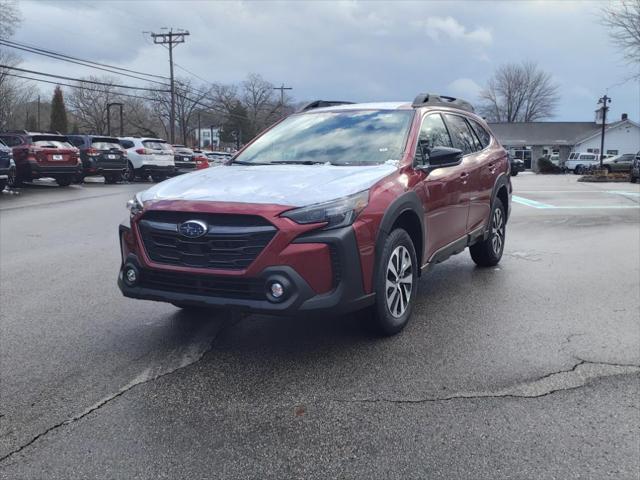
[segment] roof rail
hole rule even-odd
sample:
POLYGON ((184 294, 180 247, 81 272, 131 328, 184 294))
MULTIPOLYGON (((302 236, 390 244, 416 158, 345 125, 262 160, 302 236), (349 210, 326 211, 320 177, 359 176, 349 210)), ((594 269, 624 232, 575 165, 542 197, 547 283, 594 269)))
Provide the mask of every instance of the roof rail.
POLYGON ((433 106, 443 106, 459 108, 473 113, 475 111, 472 105, 468 102, 464 100, 449 96, 425 93, 420 93, 415 98, 412 104, 412 107, 433 106))
POLYGON ((356 102, 344 101, 337 101, 321 100, 317 100, 309 103, 300 108, 297 112, 301 112, 319 108, 335 106, 353 104, 356 102))

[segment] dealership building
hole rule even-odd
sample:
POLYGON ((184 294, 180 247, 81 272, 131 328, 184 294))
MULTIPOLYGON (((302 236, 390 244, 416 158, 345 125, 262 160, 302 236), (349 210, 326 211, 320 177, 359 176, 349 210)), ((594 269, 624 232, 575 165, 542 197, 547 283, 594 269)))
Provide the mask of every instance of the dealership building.
MULTIPOLYGON (((599 153, 602 128, 602 122, 598 118, 592 122, 533 122, 511 123, 489 123, 490 128, 505 148, 515 157, 523 160, 527 169, 537 170, 537 159, 547 155, 558 154, 561 163, 567 160, 570 152, 580 152, 599 153)), ((605 127, 605 136, 604 153, 614 155, 640 152, 640 125, 628 119, 627 115, 623 114, 619 120, 609 123, 605 127)))

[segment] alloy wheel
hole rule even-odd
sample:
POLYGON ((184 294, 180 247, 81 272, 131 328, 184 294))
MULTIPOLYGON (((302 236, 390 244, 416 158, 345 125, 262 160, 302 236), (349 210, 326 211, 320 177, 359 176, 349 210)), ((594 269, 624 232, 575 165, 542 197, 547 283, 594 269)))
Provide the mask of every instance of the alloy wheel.
POLYGON ((502 209, 496 208, 493 213, 491 231, 492 236, 491 238, 493 251, 496 256, 500 256, 504 242, 505 230, 504 215, 502 209))
POLYGON ((387 306, 390 312, 395 318, 399 318, 404 314, 408 307, 412 292, 413 278, 413 267, 411 257, 406 247, 400 245, 394 249, 389 259, 387 268, 386 281, 385 285, 387 306))

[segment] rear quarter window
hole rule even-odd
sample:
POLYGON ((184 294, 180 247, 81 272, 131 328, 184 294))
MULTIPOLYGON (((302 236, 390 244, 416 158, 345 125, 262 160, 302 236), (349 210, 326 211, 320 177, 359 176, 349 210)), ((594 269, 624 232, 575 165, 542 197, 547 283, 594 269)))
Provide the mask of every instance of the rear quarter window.
POLYGON ((491 135, 476 121, 471 119, 467 119, 472 128, 475 132, 482 146, 482 148, 486 148, 490 144, 491 140, 491 135))
POLYGON ((119 142, 122 147, 126 149, 129 149, 134 147, 134 143, 132 141, 126 140, 120 140, 120 142, 119 142))

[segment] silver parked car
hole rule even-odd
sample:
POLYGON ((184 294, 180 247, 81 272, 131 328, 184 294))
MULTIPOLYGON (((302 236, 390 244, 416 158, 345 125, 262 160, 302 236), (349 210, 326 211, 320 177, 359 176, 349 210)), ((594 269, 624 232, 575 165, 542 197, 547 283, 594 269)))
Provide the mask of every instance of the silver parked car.
POLYGON ((603 166, 609 173, 622 172, 631 172, 632 163, 636 155, 632 153, 623 154, 608 158, 603 161, 603 166))

